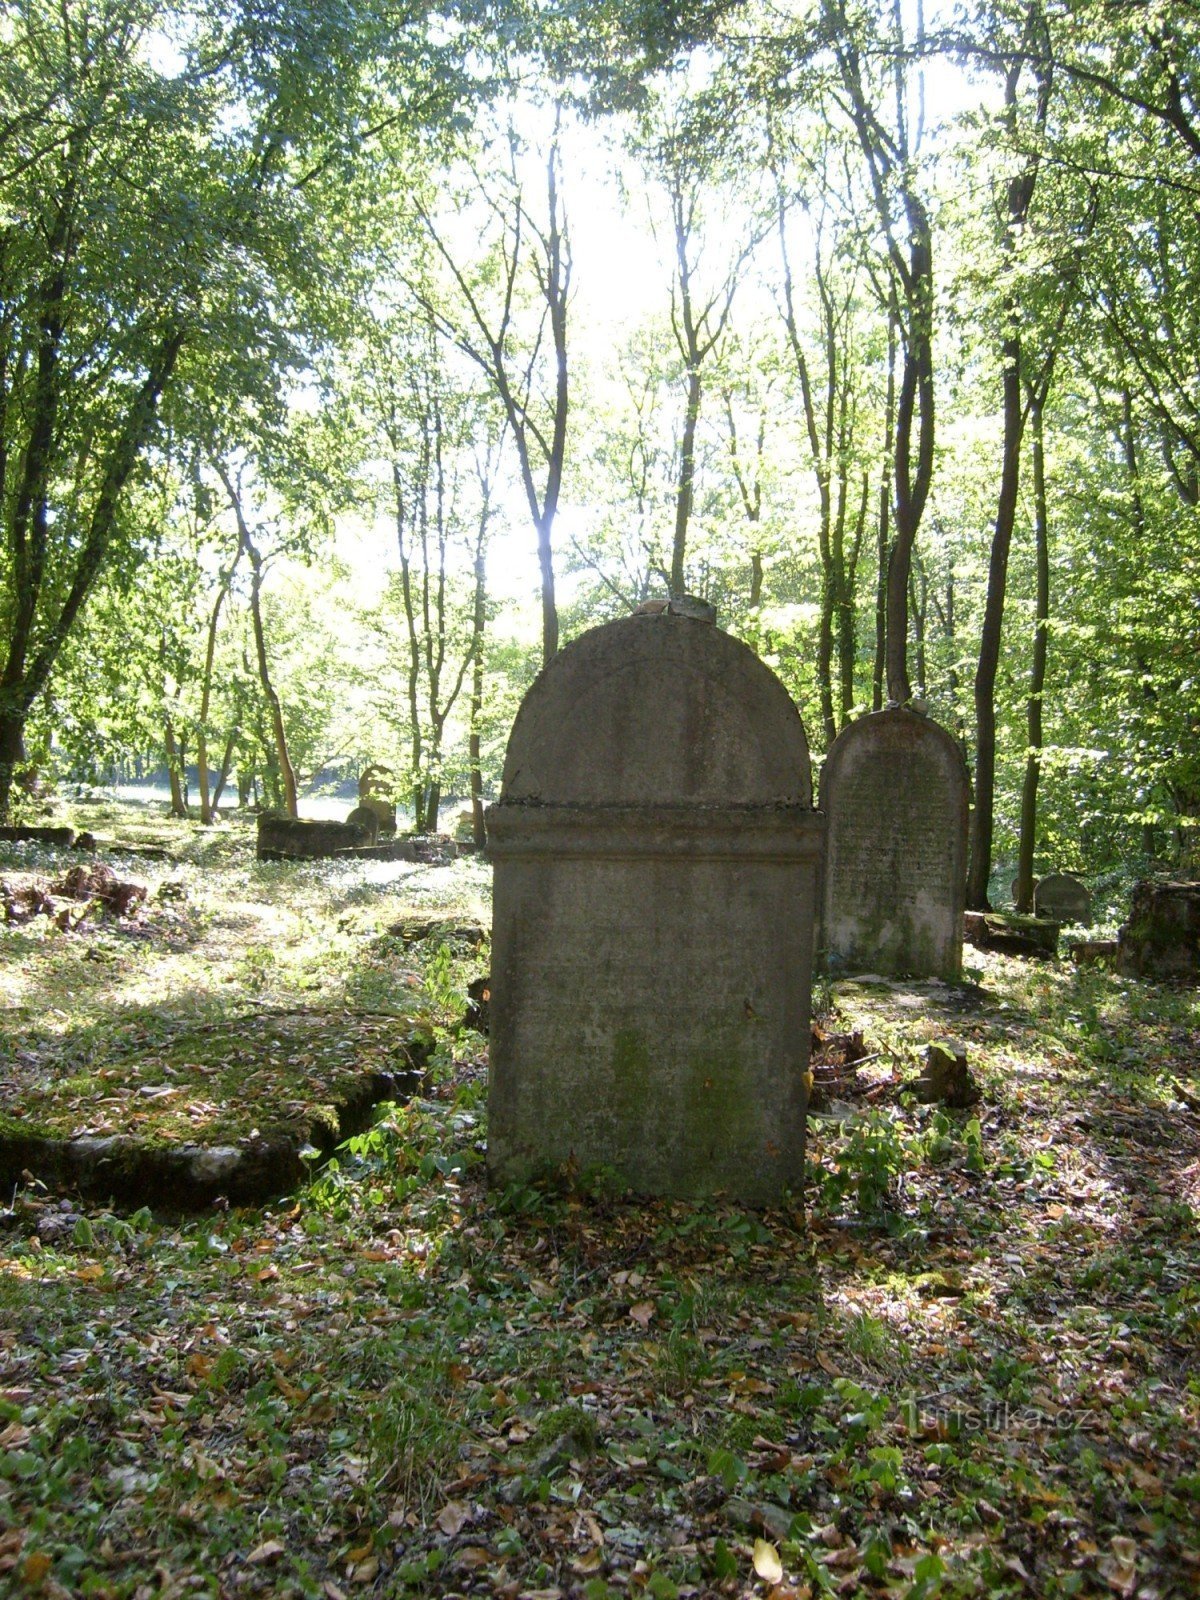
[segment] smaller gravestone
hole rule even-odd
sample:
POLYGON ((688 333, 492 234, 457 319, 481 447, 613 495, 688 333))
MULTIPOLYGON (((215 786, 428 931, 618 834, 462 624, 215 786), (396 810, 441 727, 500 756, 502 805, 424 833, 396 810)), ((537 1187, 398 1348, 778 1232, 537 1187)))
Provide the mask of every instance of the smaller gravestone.
POLYGON ((829 969, 957 980, 961 971, 967 846, 968 782, 963 756, 952 736, 928 717, 896 706, 851 722, 831 745, 820 783, 821 808, 828 817, 821 942, 829 969))
POLYGON ((1090 924, 1092 910, 1092 898, 1090 892, 1080 880, 1072 875, 1063 873, 1052 873, 1038 880, 1034 890, 1034 914, 1039 917, 1045 917, 1063 924, 1090 924))
POLYGON ((392 770, 380 764, 372 764, 364 768, 358 780, 359 804, 348 820, 354 818, 357 812, 364 809, 374 814, 377 824, 376 831, 379 838, 392 838, 397 830, 397 806, 387 793, 389 785, 384 781, 392 776, 392 770))
POLYGON ((1200 882, 1160 882, 1145 879, 1134 886, 1129 921, 1119 929, 1115 968, 1122 974, 1160 980, 1197 981, 1200 977, 1200 882))
POLYGON ((364 803, 352 809, 345 819, 347 824, 362 829, 367 837, 366 842, 373 845, 377 842, 380 831, 380 817, 376 810, 364 803))

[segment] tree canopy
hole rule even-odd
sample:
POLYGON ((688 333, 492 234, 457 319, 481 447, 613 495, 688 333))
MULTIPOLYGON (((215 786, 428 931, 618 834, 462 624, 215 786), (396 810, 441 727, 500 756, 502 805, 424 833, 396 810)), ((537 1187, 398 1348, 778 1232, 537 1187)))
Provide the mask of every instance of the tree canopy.
POLYGON ((969 895, 977 905, 1040 870, 1194 854, 1200 790, 1195 663, 1200 657, 1200 108, 1196 75, 1200 22, 1191 4, 998 0, 958 8, 817 0, 785 6, 410 7, 82 0, 7 6, 0 21, 0 812, 19 806, 30 783, 135 757, 198 775, 203 814, 227 779, 295 806, 286 771, 386 761, 422 823, 444 797, 493 783, 504 718, 536 664, 583 627, 663 591, 701 594, 781 672, 820 751, 849 719, 888 700, 922 705, 960 739, 976 786, 969 895), (336 588, 350 629, 322 623, 317 597, 336 588))

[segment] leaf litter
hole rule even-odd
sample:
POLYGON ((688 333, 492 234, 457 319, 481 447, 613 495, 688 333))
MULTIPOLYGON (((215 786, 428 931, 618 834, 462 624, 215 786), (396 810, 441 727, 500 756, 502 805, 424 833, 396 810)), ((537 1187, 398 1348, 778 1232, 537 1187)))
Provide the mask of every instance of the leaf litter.
MULTIPOLYGON (((1200 1121, 1173 1089, 1200 1076, 1198 996, 993 956, 969 1005, 935 992, 899 1006, 888 989, 845 987, 828 1025, 861 1034, 896 1082, 813 1126, 805 1203, 754 1214, 727 1205, 632 1201, 604 1182, 488 1191, 483 1181, 486 1063, 478 1036, 441 1031, 431 1085, 410 1105, 390 1107, 299 1195, 259 1211, 221 1210, 183 1222, 77 1206, 28 1186, 11 1197, 0 1232, 0 1585, 39 1595, 543 1596, 1190 1596, 1200 1587, 1200 1247, 1195 1230, 1200 1121), (922 1045, 954 1026, 985 1092, 964 1114, 916 1104, 900 1088, 922 1045)), ((341 980, 343 995, 374 963, 366 939, 341 980)), ((443 1008, 451 977, 434 961, 427 1013, 443 1008)))

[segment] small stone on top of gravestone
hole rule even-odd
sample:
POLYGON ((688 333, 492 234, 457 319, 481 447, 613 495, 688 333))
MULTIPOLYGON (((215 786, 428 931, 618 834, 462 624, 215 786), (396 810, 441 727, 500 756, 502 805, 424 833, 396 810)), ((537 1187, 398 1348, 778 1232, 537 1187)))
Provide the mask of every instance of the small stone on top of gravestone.
POLYGON ((812 810, 808 749, 801 720, 784 687, 748 647, 716 628, 664 610, 652 624, 636 616, 590 630, 560 653, 536 680, 521 706, 508 746, 501 798, 486 814, 495 885, 490 1007, 489 1170, 497 1181, 526 1180, 547 1167, 608 1168, 638 1193, 688 1197, 723 1193, 751 1204, 769 1203, 802 1181, 813 923, 824 820, 812 810))

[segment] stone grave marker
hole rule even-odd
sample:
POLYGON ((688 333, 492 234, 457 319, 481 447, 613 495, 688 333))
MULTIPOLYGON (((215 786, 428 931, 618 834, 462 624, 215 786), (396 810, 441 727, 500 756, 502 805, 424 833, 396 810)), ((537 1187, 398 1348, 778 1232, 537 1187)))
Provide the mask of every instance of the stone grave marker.
POLYGON ((932 720, 905 708, 892 708, 866 716, 847 726, 832 744, 821 776, 820 797, 828 825, 820 943, 829 969, 956 980, 961 973, 967 849, 968 777, 960 749, 949 733, 932 720))
POLYGON ((493 1179, 504 1182, 564 1164, 607 1167, 638 1192, 688 1197, 721 1191, 751 1204, 767 1203, 802 1180, 812 939, 824 821, 813 809, 805 729, 785 689, 749 648, 704 621, 664 612, 601 625, 569 645, 534 682, 520 709, 509 741, 500 799, 486 814, 494 878, 488 1162, 493 1179))
POLYGON ((1090 892, 1080 880, 1072 875, 1063 873, 1051 873, 1037 880, 1034 890, 1034 912, 1036 916, 1049 918, 1064 924, 1074 923, 1087 924, 1091 921, 1092 899, 1090 892))

